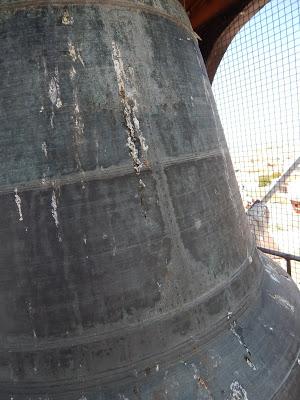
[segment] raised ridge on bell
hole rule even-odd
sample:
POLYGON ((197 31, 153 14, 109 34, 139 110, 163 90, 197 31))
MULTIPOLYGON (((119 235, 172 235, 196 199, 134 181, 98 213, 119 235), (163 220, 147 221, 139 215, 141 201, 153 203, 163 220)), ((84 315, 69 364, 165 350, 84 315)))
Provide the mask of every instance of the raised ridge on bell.
POLYGON ((246 219, 228 150, 201 55, 185 11, 176 0, 78 1, 0 1, 1 34, 0 94, 0 206, 0 400, 235 400, 296 400, 300 399, 299 368, 300 296, 295 284, 276 264, 257 250, 246 219))

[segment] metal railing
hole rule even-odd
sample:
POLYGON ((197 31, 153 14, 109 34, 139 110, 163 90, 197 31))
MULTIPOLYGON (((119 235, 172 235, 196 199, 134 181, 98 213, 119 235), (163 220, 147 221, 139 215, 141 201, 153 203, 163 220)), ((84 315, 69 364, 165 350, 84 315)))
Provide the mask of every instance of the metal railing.
POLYGON ((300 262, 300 257, 298 256, 283 252, 269 249, 261 247, 257 247, 259 250, 267 254, 282 258, 283 258, 286 260, 286 264, 287 272, 290 276, 292 276, 291 265, 291 261, 295 261, 300 262))

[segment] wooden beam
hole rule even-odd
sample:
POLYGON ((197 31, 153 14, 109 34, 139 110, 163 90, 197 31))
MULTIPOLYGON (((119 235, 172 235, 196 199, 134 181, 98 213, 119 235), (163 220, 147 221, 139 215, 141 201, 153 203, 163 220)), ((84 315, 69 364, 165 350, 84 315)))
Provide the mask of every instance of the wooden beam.
POLYGON ((201 25, 205 23, 218 14, 226 9, 232 4, 237 2, 239 0, 181 0, 181 2, 185 8, 190 18, 192 25, 194 29, 198 28, 201 25))

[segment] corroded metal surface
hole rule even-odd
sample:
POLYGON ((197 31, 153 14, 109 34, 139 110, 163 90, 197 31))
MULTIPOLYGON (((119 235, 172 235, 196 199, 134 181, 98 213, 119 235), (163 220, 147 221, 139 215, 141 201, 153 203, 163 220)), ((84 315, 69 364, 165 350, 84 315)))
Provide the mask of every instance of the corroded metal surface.
POLYGON ((203 62, 185 14, 175 0, 88 2, 60 6, 52 1, 0 1, 0 99, 1 189, 0 240, 0 316, 1 322, 0 399, 98 400, 119 399, 167 400, 222 399, 268 399, 284 390, 290 393, 285 399, 297 399, 300 391, 291 382, 298 377, 299 325, 299 294, 293 283, 256 250, 247 224, 228 152, 203 62))

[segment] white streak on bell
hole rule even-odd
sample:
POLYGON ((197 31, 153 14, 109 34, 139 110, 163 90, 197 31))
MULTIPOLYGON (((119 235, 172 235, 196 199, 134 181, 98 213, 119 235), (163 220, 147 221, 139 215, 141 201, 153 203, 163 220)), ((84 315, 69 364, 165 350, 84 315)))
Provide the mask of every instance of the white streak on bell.
POLYGON ((85 64, 81 55, 78 49, 77 50, 70 40, 68 43, 68 48, 70 57, 71 57, 73 62, 76 62, 78 59, 82 66, 85 66, 85 64))
POLYGON ((42 145, 42 150, 46 158, 48 157, 47 146, 46 142, 43 142, 42 145))
POLYGON ((52 194, 51 205, 52 209, 51 210, 52 216, 55 222, 56 227, 58 227, 59 224, 57 210, 57 201, 55 191, 53 190, 52 194))
POLYGON ((15 202, 17 206, 19 215, 19 221, 23 221, 23 218, 21 204, 21 199, 17 192, 17 188, 15 188, 15 202))
POLYGON ((127 72, 131 72, 126 74, 120 50, 116 43, 112 41, 112 58, 117 79, 120 98, 124 108, 123 112, 127 129, 128 135, 126 144, 129 149, 130 155, 133 161, 134 169, 138 175, 139 175, 143 166, 143 162, 140 158, 137 143, 139 143, 145 157, 148 150, 148 145, 146 144, 146 140, 141 131, 140 127, 140 123, 137 117, 138 111, 138 107, 137 102, 134 96, 135 90, 133 83, 131 82, 133 75, 133 69, 128 68, 127 72))
POLYGON ((76 75, 76 73, 77 73, 75 68, 74 67, 73 65, 70 70, 70 77, 72 81, 75 77, 76 75))
POLYGON ((238 381, 233 381, 230 386, 231 392, 229 400, 248 400, 247 393, 246 391, 238 381))
POLYGON ((61 93, 60 95, 59 77, 58 70, 56 67, 55 74, 51 79, 49 83, 49 88, 48 92, 51 103, 58 108, 58 109, 62 107, 62 102, 60 97, 61 93))

